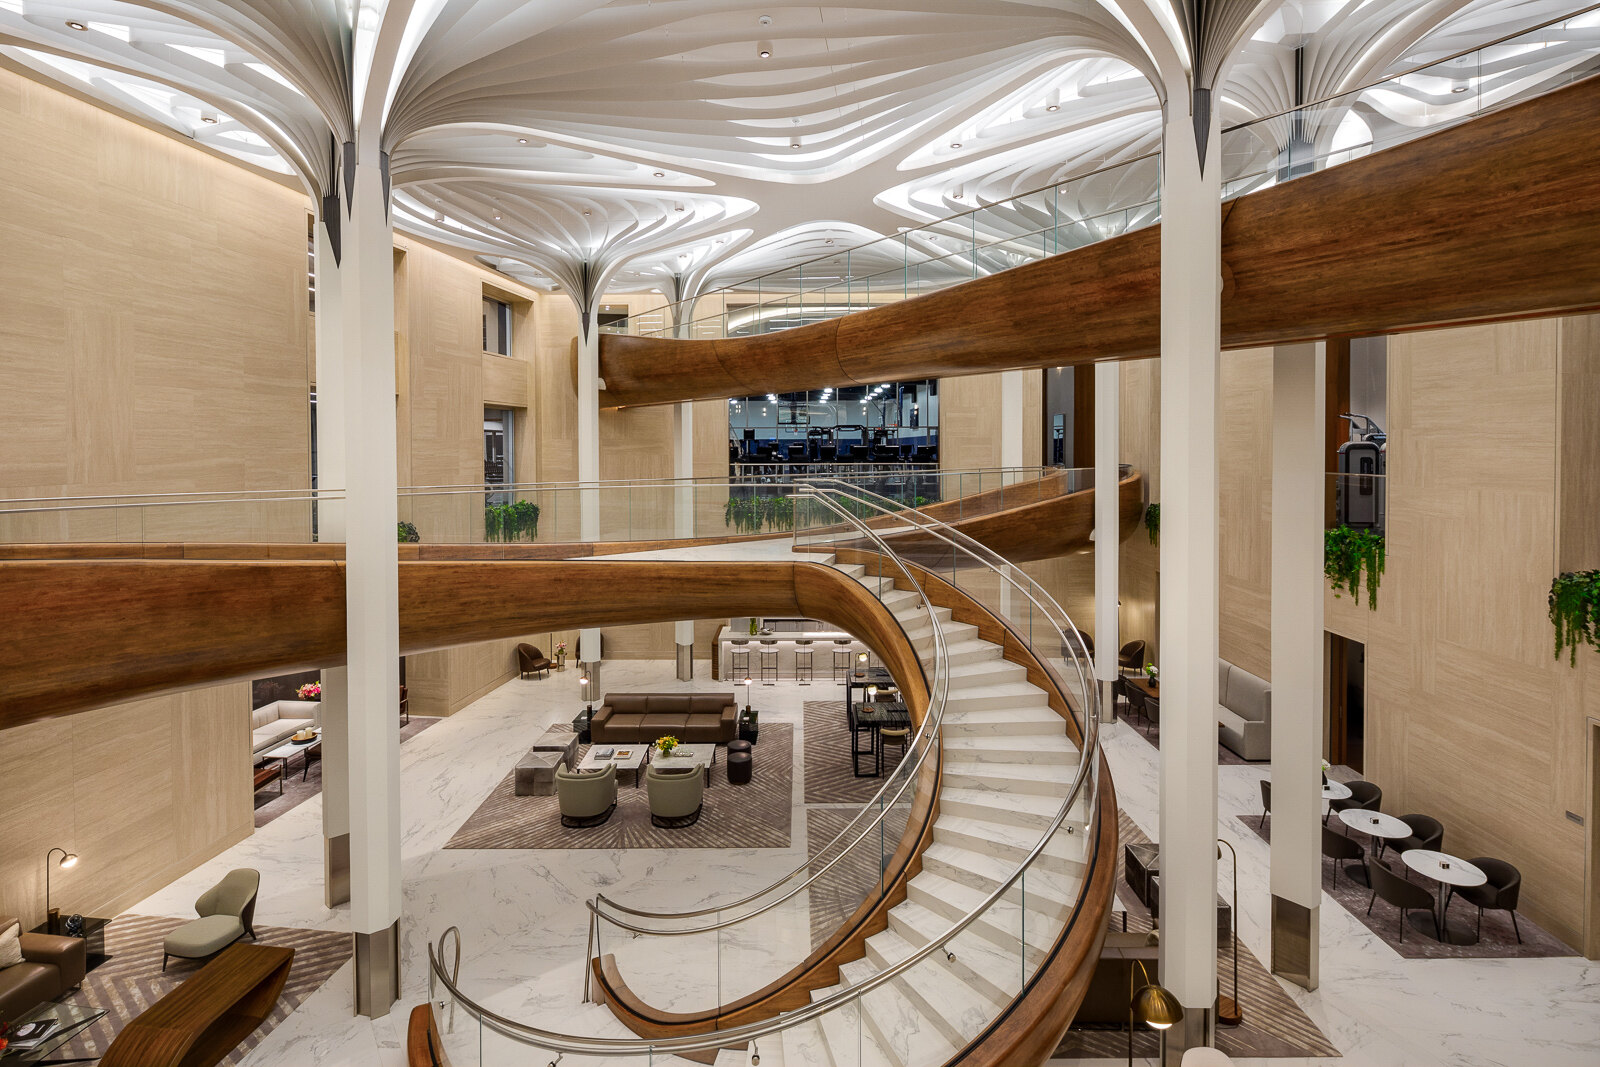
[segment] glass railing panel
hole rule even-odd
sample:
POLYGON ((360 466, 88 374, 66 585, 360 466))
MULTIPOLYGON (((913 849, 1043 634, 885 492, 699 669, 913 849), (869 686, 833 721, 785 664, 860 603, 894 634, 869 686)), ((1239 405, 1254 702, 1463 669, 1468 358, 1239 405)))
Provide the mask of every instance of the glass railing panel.
POLYGON ((317 496, 308 490, 75 497, 0 501, 0 543, 12 544, 233 542, 271 544, 308 544, 318 539, 318 514, 339 505, 343 495, 331 490, 317 496))

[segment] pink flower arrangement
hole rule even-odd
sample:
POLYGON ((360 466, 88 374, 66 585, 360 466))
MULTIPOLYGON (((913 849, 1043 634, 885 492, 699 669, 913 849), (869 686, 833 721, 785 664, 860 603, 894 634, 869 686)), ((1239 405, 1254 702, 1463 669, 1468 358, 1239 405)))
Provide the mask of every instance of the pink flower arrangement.
POLYGON ((312 682, 300 686, 297 691, 297 695, 300 700, 307 701, 320 701, 321 689, 320 682, 312 682))
POLYGON ((555 648, 555 654, 559 657, 565 656, 567 652, 567 644, 564 640, 556 643, 555 648))

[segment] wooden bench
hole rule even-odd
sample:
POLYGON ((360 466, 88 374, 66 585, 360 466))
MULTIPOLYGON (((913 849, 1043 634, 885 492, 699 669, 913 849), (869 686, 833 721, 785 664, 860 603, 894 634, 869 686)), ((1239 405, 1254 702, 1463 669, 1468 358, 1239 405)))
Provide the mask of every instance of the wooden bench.
POLYGON ((214 1067, 267 1018, 275 1006, 289 974, 294 950, 288 947, 235 944, 228 947, 176 989, 166 995, 121 1030, 100 1061, 101 1067, 214 1067))
POLYGON ((283 776, 282 769, 283 765, 281 761, 265 763, 254 770, 254 790, 258 791, 264 786, 275 780, 279 782, 281 795, 283 788, 283 776))

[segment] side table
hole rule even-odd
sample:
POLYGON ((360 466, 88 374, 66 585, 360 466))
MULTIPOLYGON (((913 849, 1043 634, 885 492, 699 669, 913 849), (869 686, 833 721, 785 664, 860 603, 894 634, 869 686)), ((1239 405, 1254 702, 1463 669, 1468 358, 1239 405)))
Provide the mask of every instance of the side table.
MULTIPOLYGON (((85 942, 85 965, 86 973, 108 961, 111 957, 105 950, 105 929, 111 922, 110 918, 103 917, 83 916, 83 930, 80 935, 85 942)), ((59 928, 53 931, 49 929, 49 921, 34 928, 29 932, 41 934, 53 933, 59 936, 65 936, 59 928)))
POLYGON ((741 713, 738 722, 738 740, 747 741, 753 745, 758 742, 759 732, 759 721, 753 721, 741 713))

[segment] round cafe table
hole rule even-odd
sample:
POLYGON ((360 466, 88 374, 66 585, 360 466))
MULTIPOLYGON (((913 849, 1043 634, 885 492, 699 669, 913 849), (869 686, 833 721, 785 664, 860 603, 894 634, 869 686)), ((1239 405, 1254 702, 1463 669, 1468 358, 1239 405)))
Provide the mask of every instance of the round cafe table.
POLYGON ((1407 867, 1439 883, 1438 928, 1444 943, 1470 944, 1476 939, 1464 935, 1458 940, 1452 933, 1446 921, 1446 895, 1448 886, 1471 887, 1486 884, 1487 876, 1481 869, 1466 861, 1452 855, 1430 850, 1414 849, 1403 853, 1400 858, 1407 867))
POLYGON ((1339 812, 1339 818, 1350 828, 1368 836, 1369 850, 1375 854, 1377 840, 1382 839, 1397 839, 1410 836, 1412 831, 1408 825, 1399 819, 1370 809, 1347 809, 1339 812))
POLYGON ((1352 790, 1345 784, 1334 781, 1325 781, 1322 790, 1322 796, 1325 801, 1349 799, 1353 794, 1352 790))

